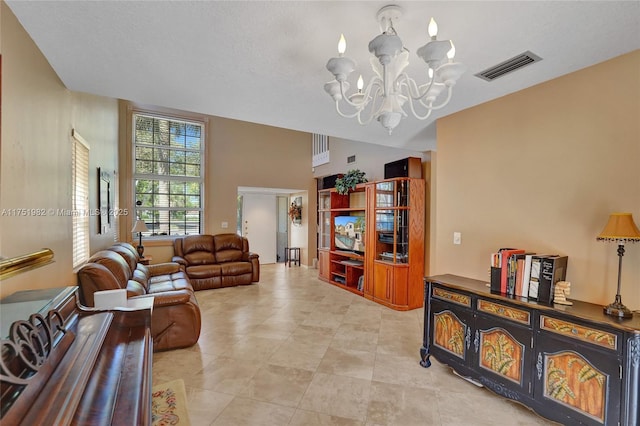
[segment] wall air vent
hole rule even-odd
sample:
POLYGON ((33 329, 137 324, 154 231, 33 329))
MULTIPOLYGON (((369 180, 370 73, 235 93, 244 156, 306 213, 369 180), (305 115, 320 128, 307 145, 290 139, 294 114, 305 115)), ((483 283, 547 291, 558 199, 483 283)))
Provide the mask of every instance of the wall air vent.
POLYGON ((542 60, 542 58, 529 51, 523 53, 478 73, 474 75, 486 81, 492 81, 516 70, 535 62, 542 60))

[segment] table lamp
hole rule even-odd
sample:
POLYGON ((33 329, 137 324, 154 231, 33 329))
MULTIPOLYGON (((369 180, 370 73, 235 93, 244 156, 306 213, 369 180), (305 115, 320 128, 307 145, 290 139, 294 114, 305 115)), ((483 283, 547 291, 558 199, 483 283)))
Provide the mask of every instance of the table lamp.
POLYGON ((138 219, 135 223, 133 228, 131 231, 132 233, 136 233, 136 231, 139 235, 139 244, 136 249, 140 257, 140 258, 144 258, 143 254, 144 252, 144 248, 142 244, 142 233, 145 232, 149 232, 149 230, 146 225, 144 221, 140 219, 138 219))
POLYGON ((598 236, 596 240, 614 242, 618 242, 618 247, 617 252, 619 257, 618 274, 617 293, 614 302, 604 307, 604 313, 613 316, 620 318, 630 318, 634 314, 621 302, 621 276, 622 258, 624 254, 624 244, 628 242, 636 243, 640 241, 640 231, 634 222, 631 213, 612 213, 609 218, 608 222, 602 232, 598 236))

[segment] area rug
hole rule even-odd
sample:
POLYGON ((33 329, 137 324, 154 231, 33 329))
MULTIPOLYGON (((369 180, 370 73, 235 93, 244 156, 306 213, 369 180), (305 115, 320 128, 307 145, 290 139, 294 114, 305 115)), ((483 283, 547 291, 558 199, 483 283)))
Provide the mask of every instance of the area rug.
POLYGON ((188 426, 190 425, 187 409, 187 400, 185 386, 182 379, 180 379, 157 385, 152 387, 152 426, 167 426, 171 425, 188 426))

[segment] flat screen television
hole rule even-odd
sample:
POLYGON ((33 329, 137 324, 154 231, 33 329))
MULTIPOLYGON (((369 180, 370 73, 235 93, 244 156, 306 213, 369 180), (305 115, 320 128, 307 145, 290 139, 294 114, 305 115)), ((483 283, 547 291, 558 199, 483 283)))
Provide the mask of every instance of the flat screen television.
POLYGON ((358 254, 364 254, 365 238, 365 216, 335 216, 334 222, 335 247, 339 250, 351 251, 358 254))

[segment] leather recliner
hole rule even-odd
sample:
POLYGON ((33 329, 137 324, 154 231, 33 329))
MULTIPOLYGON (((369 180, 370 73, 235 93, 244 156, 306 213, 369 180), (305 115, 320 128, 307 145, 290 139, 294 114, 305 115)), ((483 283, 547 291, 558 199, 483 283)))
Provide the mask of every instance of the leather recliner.
POLYGON ((234 233, 211 235, 193 235, 174 239, 174 256, 171 261, 178 263, 187 274, 195 290, 212 289, 240 285, 246 285, 259 281, 260 267, 258 254, 250 252, 248 240, 234 233))
POLYGON ((191 283, 186 275, 177 263, 167 263, 145 266, 138 262, 139 256, 132 244, 120 242, 107 249, 97 252, 78 270, 78 277, 80 301, 85 306, 94 307, 94 293, 98 291, 120 289, 126 289, 128 298, 154 297, 154 301, 151 328, 154 344, 154 351, 159 351, 193 346, 198 340, 201 328, 201 313, 191 283))

